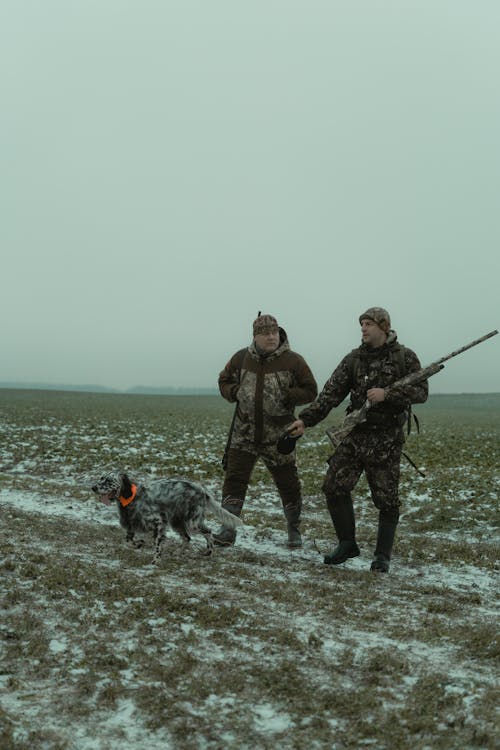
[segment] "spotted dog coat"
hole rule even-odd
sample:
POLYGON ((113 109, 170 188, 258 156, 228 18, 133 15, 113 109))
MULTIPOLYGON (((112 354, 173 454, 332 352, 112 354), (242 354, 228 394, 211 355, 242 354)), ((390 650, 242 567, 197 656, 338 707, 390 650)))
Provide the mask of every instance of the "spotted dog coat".
POLYGON ((160 559, 166 528, 170 527, 186 541, 190 541, 190 533, 200 533, 205 537, 207 544, 207 554, 211 554, 214 548, 211 530, 205 524, 205 513, 208 508, 224 525, 234 528, 243 523, 240 519, 223 509, 203 487, 193 482, 181 479, 162 479, 151 482, 147 487, 143 484, 135 485, 125 473, 116 471, 103 475, 91 489, 105 505, 110 505, 116 500, 118 506, 121 526, 126 530, 126 540, 136 547, 142 546, 142 540, 135 541, 135 533, 153 531, 155 548, 152 564, 156 564, 160 559))

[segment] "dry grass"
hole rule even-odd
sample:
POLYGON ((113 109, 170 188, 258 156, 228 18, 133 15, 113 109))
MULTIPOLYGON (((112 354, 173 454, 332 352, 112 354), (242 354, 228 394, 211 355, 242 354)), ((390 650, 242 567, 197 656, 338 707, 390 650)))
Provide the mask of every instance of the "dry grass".
POLYGON ((499 655, 495 586, 497 537, 494 527, 498 503, 498 403, 495 423, 488 409, 426 410, 424 434, 411 440, 410 452, 429 472, 423 481, 404 468, 402 484, 406 507, 391 574, 379 578, 368 573, 376 517, 361 483, 358 494, 359 535, 364 557, 334 569, 323 565, 311 543, 327 547, 333 537, 319 493, 326 445, 315 445, 323 433, 316 430, 300 448, 301 473, 306 487, 305 549, 290 554, 283 546, 284 530, 279 504, 265 471, 258 471, 248 502, 246 529, 235 546, 208 559, 182 547, 173 536, 157 570, 149 566, 151 549, 133 550, 126 547, 117 522, 91 500, 81 481, 91 477, 91 468, 115 461, 149 477, 171 474, 171 468, 218 488, 221 481, 218 459, 230 413, 211 398, 125 397, 83 394, 1 393, 3 489, 38 492, 37 512, 3 504, 0 534, 0 650, 0 746, 9 750, 61 750, 149 748, 196 750, 227 748, 409 749, 492 748, 499 744, 495 668, 499 655), (51 501, 66 514, 54 515, 51 501), (475 500, 479 488, 487 496, 475 500))

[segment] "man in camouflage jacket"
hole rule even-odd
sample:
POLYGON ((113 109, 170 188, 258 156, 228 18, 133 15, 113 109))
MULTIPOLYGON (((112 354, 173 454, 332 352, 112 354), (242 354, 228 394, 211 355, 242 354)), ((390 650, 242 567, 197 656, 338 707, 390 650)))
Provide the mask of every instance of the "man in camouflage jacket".
MULTIPOLYGON (((251 475, 257 460, 261 458, 270 472, 280 495, 288 527, 288 546, 299 547, 302 543, 299 528, 302 501, 294 451, 285 455, 278 452, 276 444, 286 425, 295 419, 293 407, 311 402, 317 396, 317 384, 305 360, 290 349, 286 333, 272 315, 259 315, 253 325, 253 340, 251 345, 233 355, 220 374, 218 384, 222 396, 230 402, 237 402, 233 429, 231 433, 223 491, 222 507, 239 517, 241 513, 251 475)), ((214 537, 216 544, 227 545, 235 543, 236 531, 223 526, 214 537)))
POLYGON ((329 512, 338 538, 338 546, 323 560, 327 564, 339 564, 361 553, 355 538, 355 520, 351 494, 364 469, 371 492, 372 499, 379 512, 377 544, 371 570, 387 573, 399 515, 400 503, 398 493, 401 454, 404 440, 403 426, 406 421, 411 404, 426 402, 428 395, 428 381, 387 390, 397 379, 422 368, 414 351, 398 344, 396 332, 391 329, 389 312, 374 306, 360 316, 362 345, 344 357, 327 382, 316 401, 300 413, 298 420, 290 426, 292 436, 300 436, 306 427, 314 426, 323 419, 350 394, 349 411, 360 408, 368 399, 371 403, 366 422, 356 426, 343 441, 329 460, 329 465, 323 487, 329 512))

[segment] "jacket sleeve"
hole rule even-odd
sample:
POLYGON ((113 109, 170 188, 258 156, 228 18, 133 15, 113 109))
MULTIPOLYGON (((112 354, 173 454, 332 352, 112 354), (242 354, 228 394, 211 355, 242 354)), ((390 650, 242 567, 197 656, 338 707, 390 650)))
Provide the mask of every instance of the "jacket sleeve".
POLYGON ((351 376, 350 355, 346 355, 327 381, 317 399, 298 415, 298 418, 302 420, 307 428, 315 425, 326 417, 333 407, 338 406, 350 392, 351 388, 351 376))
MULTIPOLYGON (((423 403, 427 400, 429 389, 427 379, 419 383, 393 388, 392 386, 387 389, 387 394, 385 400, 388 404, 399 407, 402 409, 407 408, 412 404, 419 403, 423 403)), ((406 370, 407 374, 420 370, 421 366, 420 362, 416 354, 412 350, 405 347, 405 356, 406 370)))
POLYGON ((297 355, 297 365, 294 371, 294 375, 295 385, 288 390, 286 401, 288 406, 292 409, 297 405, 306 404, 310 403, 316 398, 318 391, 317 384, 312 372, 304 359, 299 355, 297 355))
POLYGON ((222 396, 228 401, 233 403, 237 401, 237 393, 239 389, 241 368, 245 350, 241 350, 232 356, 220 373, 218 379, 219 390, 222 396))

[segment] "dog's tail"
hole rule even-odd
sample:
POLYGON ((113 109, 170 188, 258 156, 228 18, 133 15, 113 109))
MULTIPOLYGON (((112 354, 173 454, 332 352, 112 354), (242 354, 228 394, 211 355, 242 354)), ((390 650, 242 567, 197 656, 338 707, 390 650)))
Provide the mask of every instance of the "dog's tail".
POLYGON ((222 522, 226 526, 232 529, 243 525, 243 521, 238 517, 226 510, 207 492, 207 505, 218 520, 222 522))

